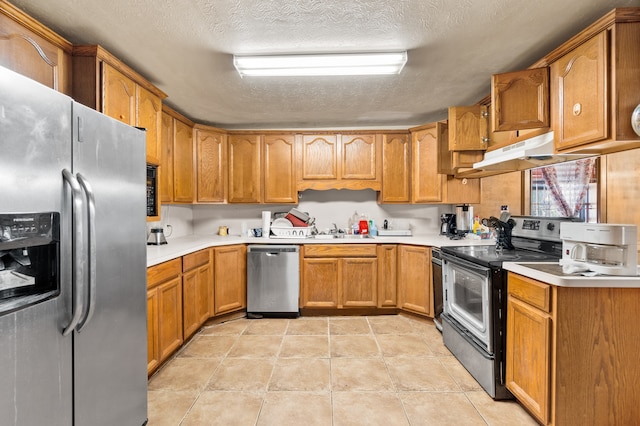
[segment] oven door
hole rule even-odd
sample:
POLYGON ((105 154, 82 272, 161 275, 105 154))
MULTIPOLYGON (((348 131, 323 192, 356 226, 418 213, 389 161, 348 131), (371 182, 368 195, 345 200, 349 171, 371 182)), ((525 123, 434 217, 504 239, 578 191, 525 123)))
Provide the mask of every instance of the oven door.
POLYGON ((458 324, 468 336, 490 354, 493 354, 491 312, 491 269, 443 253, 444 313, 458 324))

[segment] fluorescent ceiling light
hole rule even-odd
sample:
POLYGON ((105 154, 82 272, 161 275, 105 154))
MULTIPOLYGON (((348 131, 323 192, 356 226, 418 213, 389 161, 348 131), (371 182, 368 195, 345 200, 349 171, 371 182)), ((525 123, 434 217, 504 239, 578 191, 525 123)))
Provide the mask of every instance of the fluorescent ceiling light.
POLYGON ((281 55, 271 56, 234 56, 234 65, 241 76, 328 76, 351 75, 372 75, 399 74, 407 60, 407 51, 401 52, 371 53, 324 54, 281 55))

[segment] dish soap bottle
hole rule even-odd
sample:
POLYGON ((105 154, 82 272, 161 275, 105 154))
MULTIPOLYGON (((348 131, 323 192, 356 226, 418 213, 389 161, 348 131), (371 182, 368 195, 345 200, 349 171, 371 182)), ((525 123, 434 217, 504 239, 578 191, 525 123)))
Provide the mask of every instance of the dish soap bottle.
POLYGON ((377 228, 375 224, 374 220, 369 220, 369 234, 373 237, 377 236, 377 228))
POLYGON ((475 215, 477 216, 474 216, 474 221, 472 229, 472 233, 478 235, 481 233, 481 226, 479 222, 479 216, 475 215))

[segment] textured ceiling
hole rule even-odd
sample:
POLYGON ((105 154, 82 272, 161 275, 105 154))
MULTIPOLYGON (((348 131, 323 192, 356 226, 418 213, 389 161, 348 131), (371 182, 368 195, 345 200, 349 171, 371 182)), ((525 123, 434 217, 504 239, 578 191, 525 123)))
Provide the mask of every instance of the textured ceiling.
POLYGON ((226 0, 9 0, 75 44, 100 44, 144 76, 169 95, 165 102, 195 121, 230 129, 407 127, 445 118, 447 106, 472 104, 490 93, 490 74, 525 68, 613 8, 617 7, 640 6, 639 0, 226 0), (407 49, 409 59, 401 75, 391 76, 240 78, 233 66, 232 54, 304 53, 402 50, 407 49))

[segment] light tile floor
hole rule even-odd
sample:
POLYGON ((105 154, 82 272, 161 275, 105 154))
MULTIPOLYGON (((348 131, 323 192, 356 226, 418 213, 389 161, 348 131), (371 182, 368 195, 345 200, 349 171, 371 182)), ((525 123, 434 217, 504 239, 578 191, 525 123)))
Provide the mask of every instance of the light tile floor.
POLYGON ((535 421, 514 401, 493 401, 443 345, 441 335, 431 323, 403 315, 362 317, 304 317, 296 319, 240 319, 204 328, 150 379, 148 395, 149 407, 149 426, 234 425, 326 425, 331 426, 354 425, 492 425, 536 425, 535 421))

